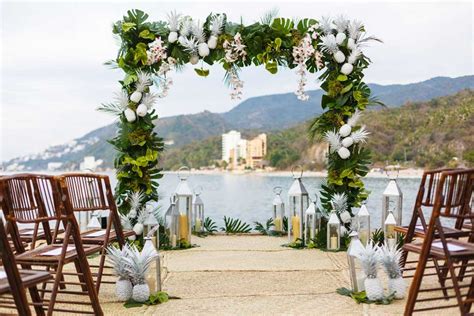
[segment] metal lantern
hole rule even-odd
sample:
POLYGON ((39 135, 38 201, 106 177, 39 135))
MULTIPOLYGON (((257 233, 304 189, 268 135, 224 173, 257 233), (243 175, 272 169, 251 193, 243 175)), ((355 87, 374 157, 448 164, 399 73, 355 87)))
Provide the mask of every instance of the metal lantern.
POLYGON ((389 175, 390 180, 386 188, 383 193, 382 212, 382 227, 386 219, 387 218, 391 203, 394 203, 395 207, 393 210, 393 214, 395 218, 397 225, 402 225, 402 212, 403 194, 397 182, 398 174, 394 176, 393 175, 389 175))
POLYGON ((180 225, 179 218, 179 213, 176 206, 176 197, 172 196, 170 199, 170 205, 165 215, 165 226, 166 224, 165 230, 172 248, 179 246, 179 240, 178 235, 180 230, 179 223, 180 225))
POLYGON ((327 250, 332 251, 336 251, 340 249, 340 227, 341 225, 338 217, 335 211, 333 210, 332 209, 327 225, 327 250))
POLYGON ((316 219, 315 232, 316 237, 319 233, 321 229, 321 224, 323 216, 323 215, 319 206, 320 206, 319 199, 317 195, 316 194, 316 198, 314 202, 315 206, 315 210, 316 214, 315 219, 316 219))
POLYGON ((191 243, 192 212, 192 206, 193 194, 189 186, 187 181, 187 177, 182 172, 190 169, 187 167, 180 167, 178 174, 180 181, 176 189, 175 196, 176 194, 176 207, 179 213, 179 238, 180 244, 182 243, 190 245, 191 243))
POLYGON ((154 213, 153 207, 151 205, 147 205, 146 207, 147 215, 144 222, 143 221, 144 228, 144 232, 143 236, 146 236, 151 238, 154 244, 158 249, 159 247, 159 241, 157 244, 157 237, 155 237, 159 234, 157 232, 159 227, 153 232, 153 236, 148 236, 153 230, 159 224, 154 213))
POLYGON ((289 227, 288 232, 290 242, 300 239, 304 241, 304 220, 305 212, 309 205, 309 196, 307 191, 301 180, 302 178, 303 171, 301 168, 301 173, 295 175, 294 171, 293 174, 294 181, 288 192, 289 198, 289 210, 288 225, 289 227))
POLYGON ((90 219, 87 225, 87 229, 102 229, 102 226, 98 218, 99 217, 98 213, 94 211, 92 214, 90 219))
POLYGON ((362 243, 359 239, 359 233, 354 231, 349 234, 351 240, 347 252, 348 263, 352 290, 354 292, 359 292, 364 290, 365 288, 364 286, 365 274, 362 269, 358 258, 360 253, 365 249, 362 243))
POLYGON ((145 278, 150 290, 150 293, 155 293, 161 291, 161 265, 160 256, 158 251, 150 237, 144 237, 144 242, 145 240, 144 246, 142 252, 151 252, 156 254, 147 270, 145 278))
POLYGON ((285 212, 284 203, 281 197, 282 188, 278 186, 273 189, 275 196, 273 200, 273 217, 274 231, 280 232, 284 232, 283 225, 283 219, 285 212))
POLYGON ((204 225, 203 227, 204 220, 204 204, 200 196, 202 189, 201 187, 199 191, 195 191, 195 198, 193 204, 194 209, 193 216, 193 231, 197 233, 202 232, 204 232, 204 225))
POLYGON ((361 243, 365 246, 370 238, 370 215, 366 206, 365 202, 361 207, 357 215, 358 236, 361 243))
POLYGON ((317 233, 316 230, 317 221, 316 220, 316 204, 315 202, 311 202, 305 213, 305 233, 304 235, 305 245, 307 245, 315 238, 317 233))
POLYGON ((396 242, 396 237, 395 226, 397 225, 396 220, 394 216, 392 211, 390 210, 384 224, 384 231, 385 241, 387 245, 391 247, 395 246, 396 242))

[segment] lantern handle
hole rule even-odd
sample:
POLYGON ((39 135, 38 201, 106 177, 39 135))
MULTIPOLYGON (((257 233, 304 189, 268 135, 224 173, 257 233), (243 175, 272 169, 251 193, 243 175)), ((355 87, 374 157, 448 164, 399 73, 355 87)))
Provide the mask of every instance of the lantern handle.
POLYGON ((397 168, 385 168, 385 172, 388 178, 390 179, 394 179, 394 180, 398 179, 399 175, 400 169, 399 167, 397 168), (391 175, 389 172, 389 170, 396 170, 397 172, 395 176, 391 175))
POLYGON ((183 166, 179 168, 177 173, 178 177, 180 180, 184 180, 187 179, 187 176, 184 176, 182 173, 182 171, 186 171, 187 169, 188 173, 188 177, 189 176, 191 172, 189 168, 190 167, 184 166, 183 166))
POLYGON ((297 179, 298 178, 302 178, 303 172, 304 170, 302 166, 301 165, 297 165, 293 167, 292 167, 291 171, 293 178, 297 179), (299 176, 295 176, 295 171, 297 170, 300 169, 300 174, 299 176))
POLYGON ((194 188, 194 194, 197 196, 201 194, 203 190, 203 189, 202 185, 200 185, 194 188))
POLYGON ((277 186, 273 188, 273 192, 278 195, 280 195, 282 191, 282 187, 281 186, 277 186))

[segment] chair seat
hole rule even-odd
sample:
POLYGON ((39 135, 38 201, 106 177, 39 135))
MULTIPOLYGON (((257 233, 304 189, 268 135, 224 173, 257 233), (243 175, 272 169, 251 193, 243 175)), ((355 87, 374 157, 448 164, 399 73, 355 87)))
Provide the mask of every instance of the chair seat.
MULTIPOLYGON (((20 269, 19 272, 22 283, 26 289, 27 288, 37 285, 36 284, 42 283, 49 280, 53 278, 51 274, 47 271, 43 271, 29 270, 20 269)), ((0 277, 0 295, 11 292, 10 287, 7 277, 0 277)))
MULTIPOLYGON (((449 227, 443 227, 443 231, 445 236, 448 238, 457 238, 470 236, 469 235, 470 232, 465 230, 461 230, 449 227)), ((425 238, 426 233, 425 232, 422 227, 417 226, 414 231, 414 237, 423 238, 425 238)), ((396 226, 395 229, 396 232, 404 234, 407 234, 409 226, 396 226)), ((439 233, 437 230, 435 233, 435 238, 439 238, 439 233)))
MULTIPOLYGON (((465 257, 474 256, 474 244, 454 239, 447 239, 449 254, 453 257, 460 258, 465 257), (465 249, 456 251, 449 249, 449 247, 461 247, 465 249)), ((430 256, 438 258, 445 258, 445 254, 440 240, 435 240, 432 244, 430 251, 430 256), (438 248, 432 245, 436 243, 440 245, 438 248)), ((403 249, 408 251, 417 253, 421 253, 422 248, 423 244, 422 242, 414 242, 403 245, 403 249)))
MULTIPOLYGON (((20 237, 21 241, 28 243, 32 242, 33 240, 33 229, 31 228, 29 229, 23 229, 19 230, 20 237)), ((42 230, 38 230, 36 237, 36 241, 37 240, 45 239, 46 236, 44 231, 42 230)), ((59 229, 58 232, 58 234, 64 233, 64 229, 59 229)), ((51 236, 55 235, 54 234, 54 229, 51 229, 51 236)))
MULTIPOLYGON (((93 229, 83 232, 81 232, 81 239, 83 244, 102 245, 104 244, 105 240, 105 230, 97 229, 93 229)), ((116 230, 111 230, 110 233, 109 239, 109 243, 117 241, 117 235, 115 231, 116 230)), ((134 231, 130 230, 125 231, 124 229, 123 234, 125 239, 126 238, 130 236, 135 235, 134 231)), ((62 237, 58 237, 58 240, 62 240, 62 237)))
MULTIPOLYGON (((26 252, 20 254, 16 256, 16 260, 18 264, 29 264, 34 265, 35 263, 42 264, 50 264, 54 265, 54 263, 58 262, 60 258, 60 251, 63 244, 54 244, 50 245, 45 245, 26 252)), ((74 260, 78 257, 77 252, 73 244, 69 244, 67 247, 71 249, 67 251, 65 257, 65 264, 74 260)), ((84 251, 86 256, 99 252, 102 248, 100 246, 90 245, 83 245, 84 251)))

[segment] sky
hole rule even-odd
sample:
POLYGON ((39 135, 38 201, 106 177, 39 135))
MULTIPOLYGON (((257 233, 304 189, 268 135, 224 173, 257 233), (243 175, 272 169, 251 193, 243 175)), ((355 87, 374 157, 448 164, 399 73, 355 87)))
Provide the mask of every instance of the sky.
MULTIPOLYGON (((374 62, 366 72, 366 82, 385 84, 419 82, 435 76, 447 76, 454 77, 473 74, 473 2, 413 2, 333 1, 329 2, 309 1, 304 2, 250 1, 215 1, 211 2, 155 1, 135 2, 113 1, 53 1, 1 1, 0 120, 0 161, 41 151, 50 145, 63 143, 82 136, 94 129, 112 123, 115 118, 95 111, 100 104, 111 101, 114 93, 120 89, 118 82, 122 77, 120 70, 112 70, 102 64, 116 56, 118 45, 111 32, 111 25, 122 17, 128 9, 137 8, 149 13, 151 21, 163 20, 172 9, 202 20, 211 12, 226 12, 230 21, 240 21, 249 24, 259 20, 266 11, 277 8, 280 16, 317 18, 345 14, 348 18, 362 20, 369 34, 374 35, 383 40, 383 44, 374 43, 364 51, 374 62)), ((174 83, 167 98, 160 100, 156 107, 161 117, 202 111, 225 112, 237 105, 240 101, 230 100, 228 89, 222 81, 224 71, 218 67, 210 67, 211 74, 206 78, 198 77, 189 65, 184 71, 172 75, 174 83)), ((266 94, 293 92, 297 86, 297 77, 294 71, 284 70, 273 76, 263 69, 250 67, 242 72, 241 77, 245 82, 243 99, 266 94)), ((309 77, 308 89, 318 89, 317 76, 309 77)))

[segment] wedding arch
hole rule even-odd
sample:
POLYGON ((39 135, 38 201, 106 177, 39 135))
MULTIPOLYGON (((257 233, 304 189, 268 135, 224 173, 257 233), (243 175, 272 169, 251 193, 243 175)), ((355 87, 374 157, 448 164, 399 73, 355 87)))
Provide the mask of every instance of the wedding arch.
POLYGON ((188 16, 183 16, 174 12, 169 14, 167 21, 149 22, 147 14, 139 10, 129 10, 123 19, 113 24, 113 32, 120 40, 120 47, 117 57, 108 63, 123 70, 125 74, 114 102, 102 105, 99 110, 117 115, 119 119, 117 136, 109 141, 118 152, 114 162, 118 180, 116 195, 122 212, 126 214, 128 207, 127 195, 143 191, 141 203, 158 200, 158 181, 162 176, 158 161, 164 148, 162 140, 154 130, 158 116, 153 106, 158 99, 166 96, 172 82, 170 75, 172 70, 188 64, 194 65, 196 74, 200 76, 209 76, 207 65, 220 64, 226 71, 225 79, 231 89, 231 97, 239 99, 242 94, 243 83, 238 76, 239 71, 248 66, 262 66, 272 74, 276 74, 281 66, 296 69, 299 78, 295 95, 302 100, 309 99, 305 91, 308 73, 320 73, 321 87, 325 92, 320 103, 325 112, 313 120, 309 130, 310 137, 320 137, 329 143, 327 183, 322 187, 321 200, 326 210, 330 209, 331 197, 338 193, 346 193, 348 210, 352 217, 351 208, 359 206, 368 196, 361 179, 367 174, 370 161, 370 152, 363 145, 369 133, 358 122, 361 112, 377 101, 370 97, 370 89, 363 81, 363 72, 371 61, 361 50, 366 42, 377 39, 368 36, 361 22, 343 17, 316 19, 306 18, 296 21, 290 19, 267 16, 259 22, 249 25, 229 22, 225 14, 210 14, 203 23, 188 16), (150 91, 153 84, 159 92, 150 91))

